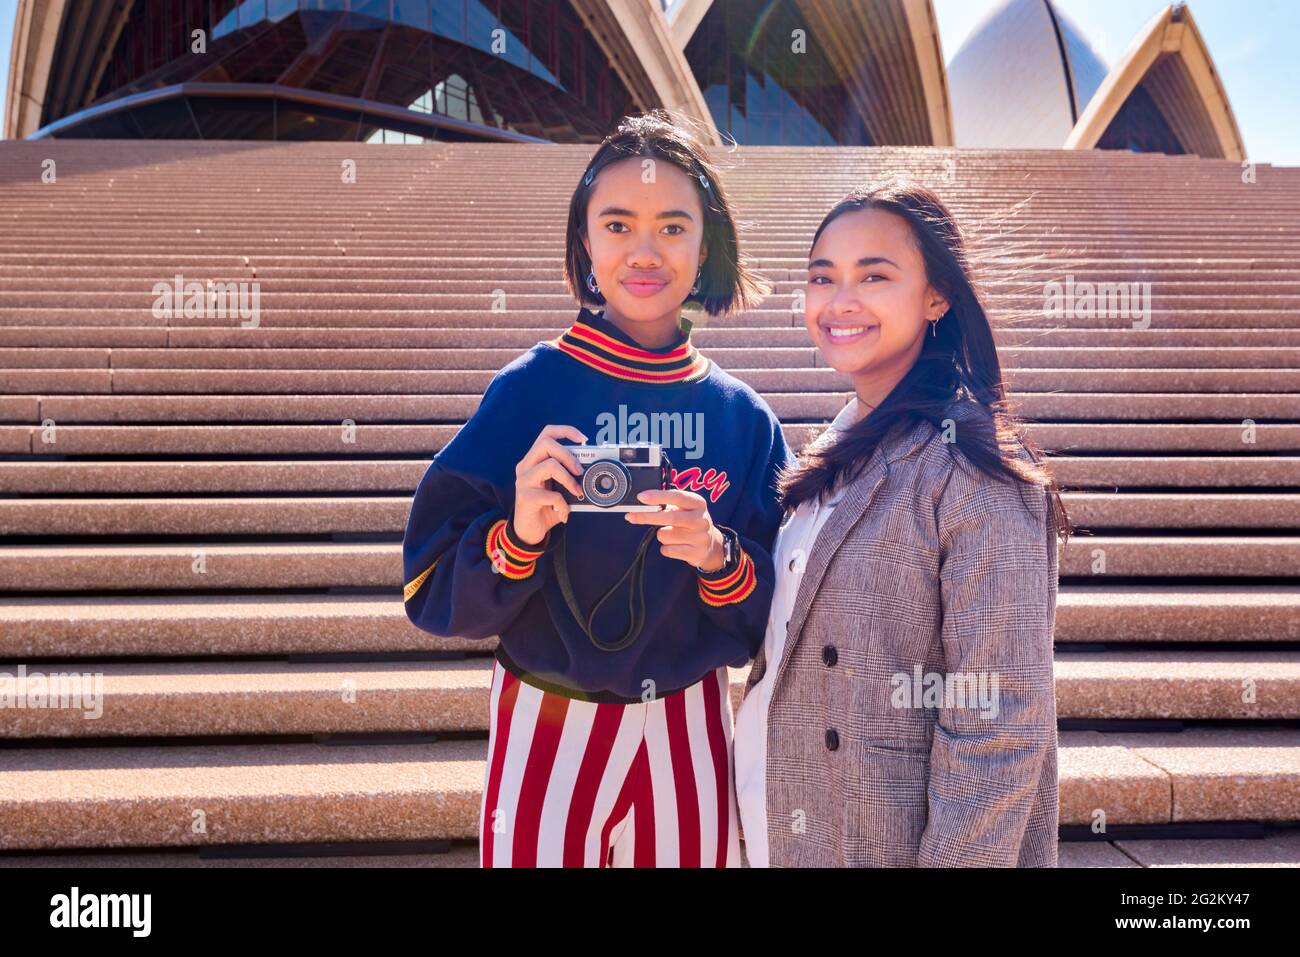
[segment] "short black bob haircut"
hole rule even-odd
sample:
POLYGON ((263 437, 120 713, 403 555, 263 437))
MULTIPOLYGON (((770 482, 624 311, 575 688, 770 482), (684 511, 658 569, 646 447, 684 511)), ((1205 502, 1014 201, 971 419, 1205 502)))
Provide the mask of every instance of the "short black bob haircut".
POLYGON ((597 176, 606 165, 630 158, 646 157, 673 163, 690 177, 700 197, 704 213, 703 245, 708 256, 702 265, 698 293, 689 295, 686 301, 698 303, 709 316, 737 313, 755 307, 772 288, 746 264, 739 252, 736 223, 721 180, 698 138, 689 130, 685 121, 660 108, 649 112, 625 117, 595 152, 571 198, 566 234, 565 286, 580 304, 599 309, 606 304, 603 296, 588 289, 586 279, 593 266, 581 240, 586 236, 587 209, 597 176))

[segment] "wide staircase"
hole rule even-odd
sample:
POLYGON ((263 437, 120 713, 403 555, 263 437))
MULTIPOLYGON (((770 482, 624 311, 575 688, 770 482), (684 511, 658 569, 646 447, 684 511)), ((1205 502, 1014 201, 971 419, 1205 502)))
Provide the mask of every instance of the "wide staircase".
MULTIPOLYGON (((491 643, 435 638, 409 626, 401 604, 400 542, 411 494, 432 456, 472 413, 496 369, 565 328, 576 312, 561 283, 566 205, 592 147, 463 144, 407 145, 74 141, 0 143, 0 675, 102 674, 102 707, 0 707, 0 864, 249 865, 275 863, 473 866, 486 737, 491 643), (259 319, 155 310, 155 283, 174 284, 259 283, 259 319)), ((1051 450, 1078 534, 1062 553, 1056 647, 1063 866, 1300 865, 1300 170, 1174 157, 1095 152, 744 148, 718 156, 747 229, 744 246, 776 290, 758 310, 695 328, 696 345, 767 398, 796 449, 835 415, 852 388, 811 349, 796 301, 815 224, 850 187, 891 172, 908 172, 937 189, 964 223, 981 266, 1009 380, 1037 443, 1051 450), (1150 283, 1149 312, 1089 308, 1085 283, 1150 283), (1044 309, 1052 281, 1077 300, 1064 316, 1044 309)))

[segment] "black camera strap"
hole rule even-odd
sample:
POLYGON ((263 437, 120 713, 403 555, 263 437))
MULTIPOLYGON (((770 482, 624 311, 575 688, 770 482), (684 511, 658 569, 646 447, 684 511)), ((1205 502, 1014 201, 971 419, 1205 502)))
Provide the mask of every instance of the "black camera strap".
POLYGON ((651 538, 655 535, 657 527, 647 529, 640 542, 635 559, 623 574, 595 603, 589 615, 584 617, 578 606, 568 572, 565 548, 565 535, 561 529, 555 552, 555 567, 561 590, 569 609, 595 647, 603 651, 614 652, 628 648, 637 638, 643 629, 645 614, 644 583, 644 569, 646 554, 651 538), (629 626, 621 637, 612 642, 605 642, 598 638, 593 630, 594 618, 601 607, 623 584, 631 574, 635 574, 634 587, 628 589, 628 606, 629 626))
MULTIPOLYGON (((643 629, 645 617, 644 572, 647 552, 650 542, 656 535, 659 525, 647 528, 638 546, 634 560, 623 574, 596 602, 587 616, 582 614, 574 594, 567 566, 565 543, 566 525, 556 527, 559 538, 555 546, 554 560, 557 578, 568 608, 596 648, 609 652, 621 651, 634 643, 643 629), (628 610, 629 624, 625 633, 613 642, 602 641, 593 631, 594 618, 601 607, 623 584, 629 575, 635 575, 634 584, 628 591, 628 610)), ((668 488, 672 465, 667 456, 661 454, 661 487, 668 488)))

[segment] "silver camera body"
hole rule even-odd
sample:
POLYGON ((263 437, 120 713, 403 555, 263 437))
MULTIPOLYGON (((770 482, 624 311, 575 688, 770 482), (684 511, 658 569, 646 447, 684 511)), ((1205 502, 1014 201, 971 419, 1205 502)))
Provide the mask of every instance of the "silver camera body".
POLYGON ((669 487, 668 462, 658 443, 626 445, 589 445, 565 446, 583 469, 579 479, 585 498, 579 500, 563 485, 551 482, 569 504, 571 511, 606 512, 660 511, 662 506, 639 503, 636 495, 647 489, 659 490, 669 487))

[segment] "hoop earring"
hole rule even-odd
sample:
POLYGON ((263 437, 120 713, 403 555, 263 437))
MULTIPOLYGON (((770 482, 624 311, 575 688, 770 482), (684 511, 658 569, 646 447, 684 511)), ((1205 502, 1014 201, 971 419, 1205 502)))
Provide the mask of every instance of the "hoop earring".
POLYGON ((589 272, 586 282, 587 288, 594 294, 598 295, 601 293, 593 270, 589 272))

